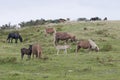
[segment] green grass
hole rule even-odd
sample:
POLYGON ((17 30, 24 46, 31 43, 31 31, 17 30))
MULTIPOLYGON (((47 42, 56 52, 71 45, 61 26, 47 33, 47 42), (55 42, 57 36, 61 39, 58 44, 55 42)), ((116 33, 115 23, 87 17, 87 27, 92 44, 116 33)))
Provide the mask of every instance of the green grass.
POLYGON ((44 30, 46 25, 29 27, 18 30, 23 37, 24 41, 23 43, 18 42, 17 44, 13 43, 6 43, 7 34, 12 31, 17 31, 15 30, 6 30, 0 31, 0 80, 120 80, 120 52, 120 29, 119 24, 120 26, 120 21, 98 21, 96 22, 73 22, 62 24, 53 25, 50 27, 54 27, 59 31, 68 32, 74 35, 79 39, 91 39, 95 40, 96 44, 100 47, 100 51, 98 53, 93 51, 89 52, 86 50, 81 49, 76 56, 74 51, 76 46, 75 44, 71 44, 72 49, 68 50, 68 54, 66 55, 62 50, 59 55, 56 55, 56 51, 53 45, 53 36, 44 37, 44 30), (43 55, 44 57, 48 57, 48 59, 35 59, 27 60, 27 56, 24 57, 24 60, 21 60, 20 50, 22 47, 26 47, 26 49, 29 45, 34 43, 40 43, 43 49, 43 55), (85 31, 84 28, 88 28, 85 31))

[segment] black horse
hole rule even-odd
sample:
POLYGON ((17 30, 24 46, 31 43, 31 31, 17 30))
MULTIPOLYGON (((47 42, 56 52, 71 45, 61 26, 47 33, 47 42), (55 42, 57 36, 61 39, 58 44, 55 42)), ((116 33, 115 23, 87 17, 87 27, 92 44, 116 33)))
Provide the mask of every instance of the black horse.
POLYGON ((25 54, 28 55, 28 59, 32 58, 31 57, 32 51, 32 44, 31 46, 30 44, 28 49, 26 48, 21 48, 21 57, 22 61, 25 54))
POLYGON ((11 41, 12 44, 12 40, 15 39, 15 43, 17 43, 18 38, 19 39, 21 43, 23 40, 20 34, 16 32, 11 32, 13 33, 9 33, 7 39, 7 40, 10 44, 11 41))

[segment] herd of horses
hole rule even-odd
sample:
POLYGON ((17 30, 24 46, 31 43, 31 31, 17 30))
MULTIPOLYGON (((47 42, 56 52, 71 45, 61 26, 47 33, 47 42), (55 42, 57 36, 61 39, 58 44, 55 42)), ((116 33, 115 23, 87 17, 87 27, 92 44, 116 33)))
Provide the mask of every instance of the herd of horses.
MULTIPOLYGON (((76 48, 75 53, 77 53, 80 48, 92 50, 95 50, 97 53, 99 50, 99 48, 94 41, 90 39, 86 40, 81 40, 77 41, 76 36, 71 35, 70 33, 64 32, 56 32, 55 28, 46 28, 45 31, 45 36, 47 36, 49 34, 53 34, 54 40, 53 39, 54 44, 54 48, 55 46, 58 51, 57 50, 57 55, 61 49, 64 49, 66 53, 67 52, 67 48, 71 48, 70 47, 69 45, 62 44, 64 45, 59 45, 59 41, 65 41, 63 42, 68 43, 68 41, 75 42, 76 42, 76 48)), ((32 58, 31 57, 31 53, 33 55, 33 59, 35 54, 36 58, 42 58, 42 49, 41 45, 37 44, 33 44, 28 46, 30 47, 28 48, 21 48, 21 59, 23 59, 24 55, 28 55, 28 59, 32 58)), ((11 32, 13 33, 9 33, 7 39, 7 40, 10 44, 10 41, 12 44, 12 40, 15 39, 15 43, 17 43, 18 38, 19 39, 21 43, 23 41, 22 36, 17 32, 11 32)))

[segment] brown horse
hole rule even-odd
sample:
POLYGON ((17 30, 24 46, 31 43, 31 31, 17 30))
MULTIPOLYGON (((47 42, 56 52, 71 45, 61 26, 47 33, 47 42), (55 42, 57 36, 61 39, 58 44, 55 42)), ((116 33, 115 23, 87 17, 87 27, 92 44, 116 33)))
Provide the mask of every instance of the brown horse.
POLYGON ((47 34, 53 34, 55 32, 54 29, 55 28, 46 28, 45 31, 45 36, 47 36, 47 34))
POLYGON ((96 42, 94 42, 90 39, 88 40, 81 40, 77 43, 76 50, 77 53, 80 48, 92 50, 95 50, 96 52, 100 50, 99 49, 97 45, 94 43, 96 42))
POLYGON ((76 40, 75 36, 73 36, 71 35, 66 32, 56 32, 54 36, 54 38, 55 46, 58 42, 59 44, 59 40, 68 42, 69 39, 71 42, 76 41, 76 40))
POLYGON ((36 56, 36 58, 41 58, 42 54, 42 49, 40 45, 38 44, 34 44, 32 45, 32 49, 33 59, 35 54, 36 56))

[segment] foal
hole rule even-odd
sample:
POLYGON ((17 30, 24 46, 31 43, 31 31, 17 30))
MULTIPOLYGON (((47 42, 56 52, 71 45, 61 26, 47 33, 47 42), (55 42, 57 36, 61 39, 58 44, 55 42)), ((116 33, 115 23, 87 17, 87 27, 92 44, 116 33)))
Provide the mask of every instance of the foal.
POLYGON ((28 55, 28 59, 30 59, 32 51, 32 44, 31 46, 30 44, 28 49, 26 48, 21 48, 21 58, 22 60, 25 54, 28 55))

